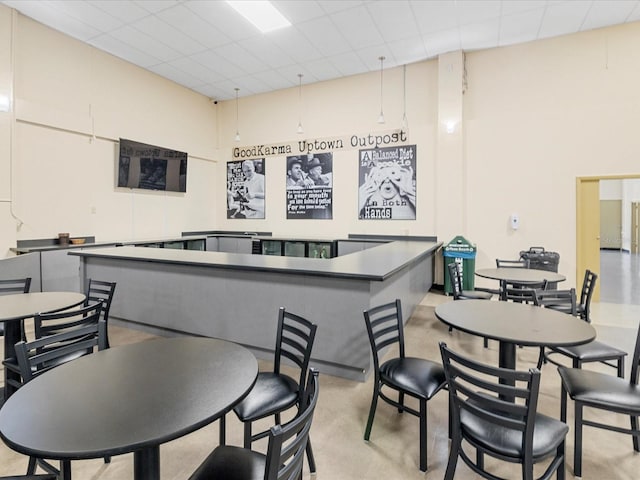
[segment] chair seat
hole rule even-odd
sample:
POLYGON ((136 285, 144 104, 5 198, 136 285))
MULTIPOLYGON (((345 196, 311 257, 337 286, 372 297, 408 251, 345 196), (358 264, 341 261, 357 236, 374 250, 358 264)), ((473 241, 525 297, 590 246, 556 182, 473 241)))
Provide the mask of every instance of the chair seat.
POLYGON ((402 390, 409 392, 418 398, 427 400, 440 390, 445 380, 445 375, 443 367, 439 364, 425 359, 410 357, 396 358, 387 361, 380 366, 380 375, 382 383, 392 386, 397 386, 402 390))
POLYGON ((189 480, 264 480, 265 476, 265 472, 266 458, 263 454, 239 447, 229 446, 219 446, 214 449, 199 467, 189 478, 189 480))
MULTIPOLYGON (((516 458, 522 458, 524 454, 522 450, 522 432, 497 425, 480 418, 463 409, 460 413, 460 422, 463 433, 463 437, 468 438, 488 450, 493 451, 505 456, 516 458)), ((536 414, 532 452, 534 460, 541 459, 554 452, 559 445, 563 442, 569 429, 565 423, 542 414, 536 414)))
POLYGON ((470 290, 463 290, 461 293, 459 298, 464 299, 477 299, 488 300, 492 298, 492 293, 486 291, 470 290))
POLYGON ((559 367, 558 370, 565 388, 572 399, 583 403, 588 406, 604 408, 611 411, 619 410, 624 413, 630 412, 634 415, 640 415, 640 386, 632 384, 627 380, 614 376, 587 370, 559 367))
POLYGON ((288 376, 271 372, 260 372, 254 386, 248 395, 244 398, 242 402, 235 407, 234 411, 240 420, 244 422, 256 420, 286 410, 295 405, 298 399, 298 393, 299 387, 297 382, 288 376))
POLYGON ((601 342, 596 340, 586 344, 574 346, 560 347, 550 347, 551 350, 586 362, 604 359, 613 359, 626 356, 627 352, 601 342))

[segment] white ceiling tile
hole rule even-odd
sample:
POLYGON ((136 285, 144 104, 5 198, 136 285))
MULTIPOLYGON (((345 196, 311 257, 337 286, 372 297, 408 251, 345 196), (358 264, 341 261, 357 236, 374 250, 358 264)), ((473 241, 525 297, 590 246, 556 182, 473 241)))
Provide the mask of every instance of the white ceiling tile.
POLYGON ((241 46, 235 43, 233 44, 228 44, 216 49, 216 53, 229 62, 235 65, 245 73, 256 73, 264 71, 269 67, 265 63, 241 46))
POLYGON ((463 50, 475 50, 489 48, 497 44, 498 40, 499 18, 497 18, 480 23, 468 24, 460 28, 460 36, 463 50))
POLYGON ((191 57, 182 57, 167 63, 178 69, 184 71, 190 72, 191 75, 204 82, 214 82, 226 79, 221 74, 216 72, 216 70, 209 68, 191 57))
MULTIPOLYGON (((308 0, 302 2, 298 0, 272 0, 272 3, 279 12, 293 24, 304 22, 323 16, 326 13, 316 1, 308 0)), ((339 4, 343 2, 335 2, 339 4)))
POLYGON ((367 66, 355 52, 350 51, 344 54, 333 56, 330 60, 333 65, 342 76, 347 76, 354 75, 369 71, 367 66))
POLYGON ((134 0, 133 3, 146 10, 152 13, 156 13, 179 4, 179 0, 134 0))
POLYGON ((122 21, 100 9, 86 2, 80 2, 71 4, 68 2, 60 0, 50 1, 50 4, 59 11, 58 12, 101 32, 108 32, 123 25, 122 21))
POLYGON ((540 39, 561 35, 569 31, 575 32, 579 31, 585 19, 589 9, 589 4, 585 2, 576 2, 576 4, 570 3, 565 3, 549 5, 545 11, 538 37, 540 39))
POLYGON ((162 43, 166 45, 170 45, 174 50, 186 55, 190 55, 201 51, 206 47, 192 39, 173 26, 155 16, 151 16, 135 22, 135 28, 162 43))
POLYGON ((327 16, 302 23, 297 27, 308 40, 322 55, 327 56, 343 53, 349 49, 348 43, 342 35, 340 31, 327 16))
POLYGON ((373 45, 377 45, 383 43, 383 38, 374 23, 366 8, 361 6, 351 9, 341 11, 331 15, 332 21, 341 32, 349 44, 349 46, 355 50, 373 45))
POLYGON ((231 42, 230 38, 215 27, 201 18, 191 10, 181 5, 175 7, 158 13, 157 17, 161 19, 168 24, 173 26, 179 29, 186 35, 193 39, 199 44, 209 48, 214 48, 231 42))
POLYGON ((501 13, 504 16, 509 16, 518 13, 528 12, 532 10, 539 10, 544 11, 548 3, 546 0, 506 0, 502 2, 501 13))
POLYGON ((426 58, 427 54, 424 44, 421 40, 421 37, 413 37, 387 43, 387 45, 391 52, 397 64, 401 64, 402 65, 416 62, 426 58))
POLYGON ((187 86, 190 88, 197 85, 202 85, 201 81, 189 74, 167 63, 162 63, 147 68, 151 71, 161 76, 171 80, 179 84, 187 86))
POLYGON ((322 54, 314 47, 300 31, 295 28, 288 28, 275 31, 269 37, 276 45, 296 62, 305 62, 314 59, 322 58, 322 54))
POLYGON ((259 58, 273 69, 276 69, 282 66, 295 63, 293 59, 286 54, 268 38, 258 37, 254 37, 243 40, 237 43, 248 51, 253 53, 258 58, 259 58))
POLYGON ((499 45, 503 46, 518 43, 533 41, 537 38, 544 12, 543 9, 534 9, 518 13, 512 14, 507 16, 503 16, 500 22, 499 41, 499 45))
POLYGON ((488 20, 495 19, 499 17, 501 13, 502 1, 498 0, 481 1, 473 0, 457 0, 455 1, 458 18, 459 26, 464 26, 470 24, 478 24, 488 20))
POLYGON ((340 73, 328 59, 319 59, 319 60, 308 62, 306 65, 308 74, 313 77, 314 81, 323 81, 338 77, 340 73))
POLYGON ((245 74, 245 72, 234 64, 228 61, 210 49, 209 51, 202 52, 191 56, 192 59, 210 69, 220 72, 223 77, 227 79, 237 77, 245 74))
POLYGON ((122 43, 130 45, 132 47, 148 53, 154 57, 164 61, 170 61, 180 56, 179 52, 168 46, 168 44, 158 40, 130 26, 127 26, 113 31, 111 35, 118 38, 122 43))
POLYGON ((605 2, 596 2, 592 5, 582 26, 582 30, 594 29, 613 24, 624 23, 633 11, 637 3, 626 0, 610 0, 605 2))
POLYGON ((127 23, 138 20, 150 14, 148 11, 141 8, 133 2, 126 0, 89 0, 88 3, 116 18, 123 22, 127 23))
POLYGON ((324 12, 329 14, 361 6, 365 4, 371 3, 371 0, 364 1, 358 0, 343 0, 339 1, 331 0, 321 0, 317 2, 323 10, 324 12))
POLYGON ((445 31, 454 28, 458 26, 457 10, 454 2, 447 0, 435 0, 426 2, 418 0, 411 2, 411 4, 418 27, 423 35, 441 31, 445 31))
POLYGON ((444 53, 460 50, 462 48, 461 44, 460 31, 457 29, 451 29, 439 32, 435 34, 428 35, 424 35, 424 42, 429 58, 432 58, 444 53))
POLYGON ((368 3, 367 8, 382 37, 386 42, 417 36, 419 31, 411 9, 408 2, 395 0, 390 1, 385 0, 368 3))
POLYGON ((639 1, 634 9, 630 14, 627 20, 627 22, 631 22, 640 21, 640 1, 639 1))
POLYGON ((148 52, 141 51, 123 42, 119 39, 109 34, 103 34, 90 40, 89 44, 94 46, 94 47, 139 66, 145 69, 162 61, 148 52))

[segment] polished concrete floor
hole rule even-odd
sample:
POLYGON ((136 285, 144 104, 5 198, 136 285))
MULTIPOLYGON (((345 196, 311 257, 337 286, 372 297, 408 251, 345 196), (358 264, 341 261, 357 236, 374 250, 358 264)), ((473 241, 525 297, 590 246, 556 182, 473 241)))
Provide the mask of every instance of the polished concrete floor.
MULTIPOLYGON (((418 419, 398 412, 380 401, 369 444, 363 441, 363 433, 371 398, 372 380, 361 383, 321 374, 319 403, 314 420, 311 436, 318 469, 316 478, 320 480, 374 479, 397 480, 432 478, 443 479, 448 456, 447 417, 448 413, 446 391, 439 394, 429 402, 428 471, 425 475, 418 470, 418 419)), ((434 306, 451 299, 435 292, 427 295, 406 325, 406 344, 408 355, 419 356, 439 361, 438 341, 445 341, 452 348, 488 363, 497 364, 498 344, 491 341, 488 349, 483 348, 482 339, 455 331, 451 333, 434 317, 434 306)), ((640 477, 640 454, 633 453, 631 437, 586 427, 584 437, 583 479, 636 479, 640 477)), ((161 446, 161 478, 168 480, 185 479, 217 444, 218 427, 216 422, 196 432, 161 446)), ((593 319, 599 338, 631 351, 640 317, 640 306, 600 303, 593 306, 593 319)), ((114 457, 108 466, 101 460, 74 461, 72 468, 74 480, 123 480, 132 478, 132 454, 114 457)), ((546 364, 543 368, 540 407, 541 412, 558 418, 559 413, 559 378, 554 366, 546 364)), ((0 475, 23 473, 26 468, 27 458, 0 444, 0 475)), ((112 347, 127 343, 153 340, 153 336, 134 330, 113 326, 110 332, 112 347)), ((518 367, 527 368, 534 366, 537 358, 537 350, 532 348, 518 349, 518 367)), ((241 445, 242 426, 232 415, 227 423, 229 443, 241 445)), ((572 478, 573 448, 572 406, 569 410, 570 430, 567 443, 567 475, 572 478)), ((497 473, 508 479, 520 478, 519 470, 513 466, 494 463, 497 473)), ((621 426, 628 426, 628 418, 589 412, 593 416, 621 426)), ((473 479, 478 477, 460 461, 456 475, 456 479, 473 479)), ((264 440, 255 444, 254 448, 263 450, 266 444, 264 440)), ((261 361, 261 369, 269 369, 271 364, 261 361)), ((597 369, 613 373, 613 369, 591 366, 597 369)), ((303 478, 310 478, 306 465, 303 478)), ((261 423, 268 428, 269 421, 261 423)))

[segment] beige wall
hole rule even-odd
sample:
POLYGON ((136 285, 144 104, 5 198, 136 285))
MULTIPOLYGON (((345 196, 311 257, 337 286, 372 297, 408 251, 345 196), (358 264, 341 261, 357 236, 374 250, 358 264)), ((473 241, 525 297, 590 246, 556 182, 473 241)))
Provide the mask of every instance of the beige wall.
MULTIPOLYGON (((236 126, 235 100, 222 102, 216 107, 203 97, 19 16, 14 46, 16 99, 13 159, 14 171, 13 209, 24 223, 19 230, 8 212, 8 202, 0 203, 0 250, 4 252, 18 239, 53 237, 60 231, 97 236, 98 240, 145 238, 202 229, 267 230, 275 234, 338 236, 354 233, 436 235, 445 242, 459 233, 478 244, 477 267, 490 266, 496 257, 516 257, 520 250, 539 245, 561 253, 560 270, 568 276, 568 283, 575 284, 576 176, 638 174, 640 107, 640 27, 637 23, 503 48, 467 53, 461 68, 456 53, 406 67, 409 142, 417 144, 418 217, 416 221, 358 221, 357 216, 357 150, 334 152, 334 220, 285 220, 285 157, 266 158, 266 220, 227 220, 225 212, 226 161, 230 160, 236 126), (190 152, 187 195, 115 190, 115 144, 118 136, 190 152), (447 134, 442 124, 446 109, 458 110, 462 118, 454 134, 447 134), (512 231, 508 222, 512 213, 520 215, 520 229, 512 231), (98 138, 90 143, 92 128, 98 138)), ((384 73, 384 111, 387 124, 378 126, 380 74, 374 73, 303 86, 301 113, 306 138, 322 138, 400 128, 402 116, 403 68, 389 68, 384 73)), ((239 128, 243 146, 297 141, 300 137, 295 133, 299 115, 298 87, 239 99, 239 128)), ((9 138, 7 114, 0 114, 1 153, 0 200, 10 196, 5 176, 9 170, 4 139, 9 138)), ((0 35, 0 89, 10 70, 6 28, 0 35)), ((10 24, 11 10, 0 6, 0 27, 10 24)))
POLYGON ((20 239, 54 238, 60 232, 68 232, 73 236, 93 235, 100 241, 180 235, 181 231, 199 229, 216 223, 216 203, 220 201, 213 188, 216 176, 216 107, 206 98, 146 71, 43 26, 0 5, 0 91, 5 83, 14 87, 14 110, 9 113, 0 113, 0 199, 7 200, 0 203, 0 256, 9 255, 9 249, 20 239), (186 194, 120 189, 115 188, 115 167, 119 137, 189 152, 188 190, 186 194))

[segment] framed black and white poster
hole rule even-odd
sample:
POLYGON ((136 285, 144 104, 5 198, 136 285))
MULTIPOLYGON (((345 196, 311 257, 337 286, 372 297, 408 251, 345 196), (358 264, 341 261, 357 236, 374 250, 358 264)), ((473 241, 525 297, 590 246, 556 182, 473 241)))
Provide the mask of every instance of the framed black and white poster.
POLYGON ((332 219, 333 163, 333 153, 315 153, 313 154, 287 157, 286 187, 287 209, 287 219, 332 219))
POLYGON ((359 151, 359 219, 366 220, 416 220, 416 145, 379 148, 359 151))
POLYGON ((227 162, 227 219, 235 218, 265 219, 265 176, 264 174, 265 158, 254 159, 241 161, 233 161, 227 162))

